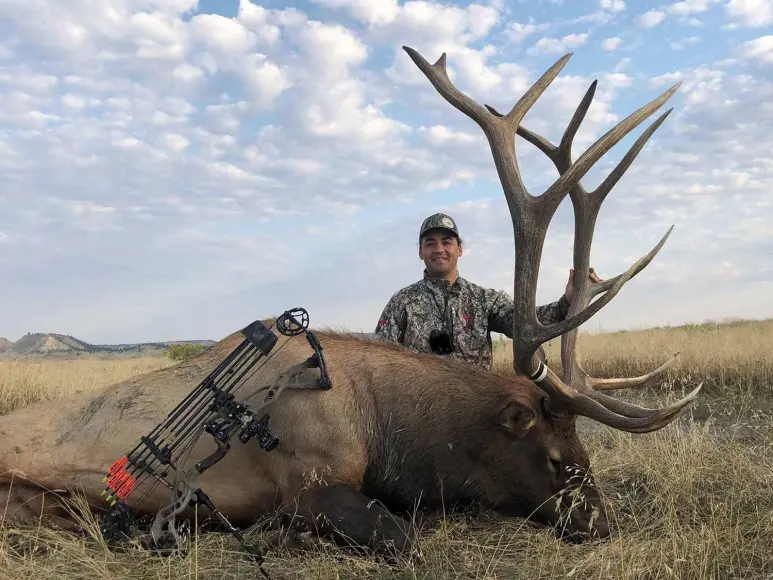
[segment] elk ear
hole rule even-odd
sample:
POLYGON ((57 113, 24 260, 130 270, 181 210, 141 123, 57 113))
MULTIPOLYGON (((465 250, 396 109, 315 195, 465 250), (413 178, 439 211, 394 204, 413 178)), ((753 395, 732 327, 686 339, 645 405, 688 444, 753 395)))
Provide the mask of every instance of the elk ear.
POLYGON ((537 421, 536 414, 533 409, 516 399, 511 399, 505 407, 498 413, 498 422, 508 433, 517 438, 522 438, 526 436, 531 429, 535 426, 537 421))

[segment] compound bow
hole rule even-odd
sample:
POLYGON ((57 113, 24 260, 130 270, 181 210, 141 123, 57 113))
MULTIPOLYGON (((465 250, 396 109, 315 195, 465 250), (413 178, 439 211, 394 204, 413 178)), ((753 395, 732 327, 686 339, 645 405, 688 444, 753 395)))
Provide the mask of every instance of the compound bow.
POLYGON ((231 448, 230 442, 235 434, 244 445, 254 436, 263 450, 270 452, 278 445, 279 439, 268 427, 269 414, 258 417, 258 413, 277 399, 284 389, 307 388, 329 390, 332 386, 320 344, 313 332, 308 330, 308 313, 303 307, 286 311, 269 327, 258 319, 240 331, 245 339, 168 414, 167 418, 146 435, 140 437, 136 447, 112 464, 103 480, 108 485, 102 493, 111 507, 102 518, 101 530, 104 537, 111 542, 128 536, 129 509, 125 501, 145 477, 152 477, 172 491, 173 500, 158 512, 151 527, 151 534, 156 546, 168 546, 171 537, 178 549, 183 548, 174 518, 190 506, 203 504, 219 520, 257 562, 264 576, 268 577, 262 566, 264 559, 260 549, 248 547, 242 535, 215 506, 207 494, 195 485, 195 480, 224 457, 231 448), (292 337, 304 333, 314 352, 307 360, 288 369, 275 384, 269 387, 262 400, 254 408, 236 400, 233 393, 257 362, 270 354, 278 339, 271 329, 275 324, 281 334, 292 337), (195 444, 203 431, 212 435, 218 449, 183 473, 178 467, 181 455, 195 444), (320 368, 320 377, 313 383, 297 379, 309 368, 320 368), (167 477, 170 468, 176 475, 171 483, 167 477))

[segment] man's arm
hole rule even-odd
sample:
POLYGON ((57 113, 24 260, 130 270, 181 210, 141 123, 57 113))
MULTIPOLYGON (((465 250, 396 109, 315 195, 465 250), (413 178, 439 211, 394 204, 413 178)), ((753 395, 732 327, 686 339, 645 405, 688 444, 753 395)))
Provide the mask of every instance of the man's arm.
MULTIPOLYGON (((492 331, 503 333, 512 339, 513 301, 505 292, 497 292, 492 290, 487 296, 491 303, 489 323, 492 331)), ((563 321, 567 318, 573 292, 574 269, 570 269, 569 277, 564 294, 557 301, 536 307, 537 320, 544 325, 552 324, 563 321)), ((604 281, 596 273, 594 269, 590 267, 589 274, 591 281, 596 283, 604 281)))
POLYGON ((402 300, 395 294, 389 301, 382 312, 374 333, 376 338, 382 339, 403 344, 407 321, 405 306, 402 300))
POLYGON ((570 305, 569 301, 564 294, 558 301, 536 307, 537 317, 541 324, 545 325, 560 322, 566 319, 570 305))
MULTIPOLYGON (((491 332, 499 332, 512 339, 513 329, 514 303, 512 298, 505 292, 491 290, 488 296, 490 305, 489 312, 489 328, 491 332)), ((539 322, 545 325, 565 320, 570 304, 566 297, 562 296, 558 301, 536 307, 536 311, 539 322)))

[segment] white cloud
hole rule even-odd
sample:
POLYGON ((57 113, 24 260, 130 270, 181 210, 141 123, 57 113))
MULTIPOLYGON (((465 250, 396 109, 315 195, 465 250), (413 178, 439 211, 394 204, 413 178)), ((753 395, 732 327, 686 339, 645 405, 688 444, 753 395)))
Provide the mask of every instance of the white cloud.
POLYGON ((681 50, 690 45, 700 42, 701 38, 697 36, 691 36, 677 41, 673 41, 669 43, 672 49, 677 50, 681 50))
POLYGON ((742 43, 739 47, 739 51, 744 58, 751 59, 756 59, 761 61, 773 63, 773 35, 767 35, 742 43))
POLYGON ((175 78, 182 81, 188 82, 201 77, 203 73, 202 69, 187 63, 182 63, 175 67, 172 73, 175 78))
POLYGON ((694 14, 704 13, 710 9, 712 5, 718 4, 723 0, 682 0, 669 5, 665 8, 669 13, 681 16, 688 16, 694 14))
POLYGON ((221 52, 228 56, 236 56, 249 51, 257 44, 258 40, 255 34, 246 28, 238 21, 215 14, 199 14, 192 18, 189 25, 191 34, 201 39, 207 50, 217 53, 221 52))
POLYGON ((400 11, 397 0, 311 0, 316 3, 331 8, 337 9, 344 8, 350 12, 354 17, 368 24, 378 26, 383 26, 394 22, 400 11))
POLYGON ((529 23, 523 24, 519 22, 513 21, 509 23, 505 32, 506 37, 511 41, 515 43, 520 43, 529 36, 549 28, 549 23, 537 23, 532 19, 529 23))
POLYGON ((623 12, 626 8, 626 3, 622 0, 599 0, 600 7, 604 10, 608 10, 612 12, 623 12))
POLYGON ((250 90, 251 96, 257 100, 262 108, 269 108, 283 92, 292 86, 292 82, 288 74, 273 63, 264 59, 259 55, 246 60, 245 66, 252 64, 252 68, 247 68, 244 72, 244 80, 246 85, 250 90))
POLYGON ((604 79, 609 86, 616 87, 627 87, 631 86, 633 81, 629 76, 622 73, 612 73, 605 75, 604 79))
POLYGON ((336 73, 350 66, 362 63, 368 56, 367 48, 352 32, 339 25, 333 26, 311 21, 299 35, 299 44, 304 51, 304 57, 312 64, 317 67, 320 74, 336 73))
MULTIPOLYGON (((599 24, 623 17, 631 2, 586 0, 576 8, 592 29, 580 30, 570 20, 554 20, 527 2, 511 15, 509 3, 474 3, 319 0, 311 18, 298 7, 276 10, 240 0, 237 18, 198 13, 193 0, 107 0, 103 2, 31 0, 6 4, 0 50, 0 205, 0 255, 7 283, 0 285, 0 303, 15 304, 2 318, 1 334, 15 338, 28 331, 62 331, 96 342, 220 337, 254 319, 300 303, 310 310, 314 325, 335 324, 369 331, 389 295, 421 274, 414 243, 418 223, 433 211, 449 211, 458 219, 468 244, 461 272, 477 283, 512 291, 512 227, 488 144, 479 128, 440 96, 400 47, 409 44, 433 62, 446 50, 449 75, 461 91, 506 112, 557 57, 588 44, 599 24)), ((593 78, 599 80, 595 99, 575 139, 574 158, 627 114, 678 80, 684 83, 670 104, 675 109, 604 204, 594 245, 593 263, 608 277, 622 271, 675 221, 676 230, 660 257, 591 323, 614 326, 770 311, 769 293, 773 272, 760 258, 773 252, 769 226, 773 211, 768 192, 773 184, 771 84, 763 72, 770 62, 770 36, 747 36, 728 47, 717 42, 713 61, 700 52, 688 20, 713 5, 694 1, 661 5, 675 28, 667 38, 622 41, 626 29, 613 27, 592 43, 605 49, 667 50, 667 61, 626 58, 603 64, 578 52, 525 117, 524 125, 556 143, 593 78), (668 51, 672 39, 682 50, 668 51)), ((540 301, 555 300, 563 290, 571 260, 571 209, 563 203, 549 231, 538 293, 540 301)), ((521 138, 515 140, 526 187, 539 193, 556 178, 552 163, 521 138)), ((583 181, 588 188, 596 185, 626 152, 621 143, 583 181)), ((728 2, 728 17, 748 25, 751 3, 728 2)), ((707 16, 701 38, 723 34, 707 16)))
POLYGON ((499 10, 496 6, 474 3, 466 7, 459 7, 437 2, 413 1, 398 5, 396 0, 311 0, 315 3, 333 9, 344 9, 356 18, 385 33, 402 31, 403 35, 412 32, 420 32, 430 37, 440 37, 448 39, 456 39, 462 36, 468 40, 484 37, 497 24, 499 17, 499 10))
POLYGON ((465 144, 478 143, 482 142, 483 138, 479 135, 453 130, 441 125, 436 125, 431 127, 419 127, 419 133, 424 135, 428 142, 435 146, 443 145, 449 143, 465 144))
POLYGON ((61 100, 62 104, 66 107, 70 109, 77 110, 82 110, 88 106, 88 100, 81 96, 72 93, 69 93, 62 95, 61 100))
POLYGON ((181 151, 186 149, 190 145, 190 141, 186 138, 181 135, 172 133, 168 133, 163 135, 163 142, 167 148, 173 151, 181 151))
POLYGON ((769 26, 773 25, 773 4, 768 0, 729 0, 725 6, 725 10, 728 16, 738 25, 753 28, 769 26))
POLYGON ((621 37, 612 37, 606 39, 602 41, 601 45, 603 50, 608 51, 613 51, 619 47, 622 41, 621 37))
POLYGON ((581 34, 571 33, 560 38, 552 38, 544 37, 537 41, 535 45, 529 49, 529 53, 560 53, 582 46, 587 41, 588 33, 579 33, 581 34))
POLYGON ((650 10, 639 17, 638 21, 641 26, 645 28, 651 28, 656 26, 660 24, 665 18, 665 12, 657 10, 650 10))

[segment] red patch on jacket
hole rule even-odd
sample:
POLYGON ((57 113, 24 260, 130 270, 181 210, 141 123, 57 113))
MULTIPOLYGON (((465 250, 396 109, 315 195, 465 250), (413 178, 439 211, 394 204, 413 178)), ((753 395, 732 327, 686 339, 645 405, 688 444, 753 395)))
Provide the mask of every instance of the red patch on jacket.
POLYGON ((462 314, 462 317, 466 323, 466 328, 471 329, 473 328, 474 324, 475 317, 475 313, 474 312, 470 314, 462 314))

